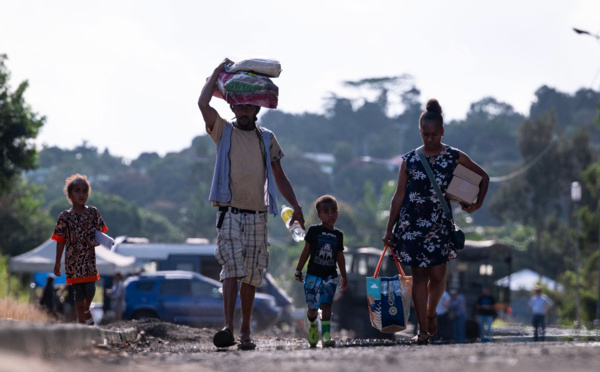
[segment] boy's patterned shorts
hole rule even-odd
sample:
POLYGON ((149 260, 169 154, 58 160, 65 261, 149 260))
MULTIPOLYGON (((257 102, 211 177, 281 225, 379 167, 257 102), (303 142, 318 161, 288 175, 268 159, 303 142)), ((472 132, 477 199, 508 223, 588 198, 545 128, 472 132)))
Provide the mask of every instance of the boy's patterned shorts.
POLYGON ((321 304, 332 304, 338 283, 338 277, 333 275, 325 278, 318 277, 307 273, 304 279, 304 286, 306 301, 309 309, 319 309, 321 304))

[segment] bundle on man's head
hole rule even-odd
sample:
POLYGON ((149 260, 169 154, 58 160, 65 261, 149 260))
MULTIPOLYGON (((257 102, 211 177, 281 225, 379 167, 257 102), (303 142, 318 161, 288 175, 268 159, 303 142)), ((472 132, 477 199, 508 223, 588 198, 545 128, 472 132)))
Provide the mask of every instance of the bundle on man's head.
POLYGON ((281 72, 281 67, 279 62, 275 60, 263 59, 247 59, 226 67, 225 71, 220 74, 217 81, 217 88, 213 93, 214 96, 224 99, 231 105, 244 104, 248 104, 270 108, 276 108, 278 104, 278 87, 271 81, 270 77, 278 77, 281 72))

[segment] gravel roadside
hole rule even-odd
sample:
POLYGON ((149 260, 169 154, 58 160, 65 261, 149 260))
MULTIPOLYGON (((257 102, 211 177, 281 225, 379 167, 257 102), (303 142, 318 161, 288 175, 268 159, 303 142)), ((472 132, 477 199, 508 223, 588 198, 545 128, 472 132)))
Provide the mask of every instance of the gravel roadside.
MULTIPOLYGON (((159 371, 163 372, 180 371, 259 371, 270 372, 320 370, 324 369, 352 371, 412 369, 418 371, 448 371, 513 370, 556 372, 594 371, 600 369, 600 344, 598 337, 587 337, 585 341, 553 341, 540 343, 505 340, 501 342, 418 346, 410 344, 406 339, 390 340, 354 340, 342 338, 335 349, 309 349, 303 336, 272 330, 255 335, 258 348, 254 351, 239 351, 234 347, 219 352, 211 343, 215 329, 189 327, 154 321, 112 323, 101 327, 104 331, 129 334, 129 341, 110 342, 106 340, 97 342, 62 353, 47 354, 42 357, 0 350, 0 371, 24 371, 49 372, 70 370, 80 368, 90 371, 159 371)), ((526 331, 520 326, 503 332, 509 335, 522 337, 526 331)))

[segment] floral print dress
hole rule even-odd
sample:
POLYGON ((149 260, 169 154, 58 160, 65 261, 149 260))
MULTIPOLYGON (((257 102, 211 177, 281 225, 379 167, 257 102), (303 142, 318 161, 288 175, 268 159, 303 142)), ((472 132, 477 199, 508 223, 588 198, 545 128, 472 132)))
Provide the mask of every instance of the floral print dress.
MULTIPOLYGON (((438 197, 416 151, 413 150, 403 156, 407 166, 406 172, 408 176, 406 191, 398 219, 394 230, 395 244, 394 250, 398 255, 399 260, 413 267, 428 267, 443 264, 456 257, 450 221, 446 216, 438 197)), ((445 145, 444 149, 436 156, 426 157, 441 190, 444 195, 453 176, 453 172, 457 165, 460 154, 458 150, 452 147, 445 145)))
POLYGON ((78 213, 71 209, 61 212, 59 216, 51 239, 65 244, 64 252, 66 280, 67 284, 71 284, 91 282, 101 279, 96 266, 95 247, 91 246, 87 243, 95 241, 95 229, 104 232, 108 230, 98 210, 92 206, 87 206, 83 212, 78 213))

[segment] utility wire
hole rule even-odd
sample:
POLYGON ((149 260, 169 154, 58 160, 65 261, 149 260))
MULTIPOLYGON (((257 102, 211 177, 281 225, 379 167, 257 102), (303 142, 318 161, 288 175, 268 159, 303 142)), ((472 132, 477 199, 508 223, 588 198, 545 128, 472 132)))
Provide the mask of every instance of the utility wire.
POLYGON ((554 144, 554 140, 549 143, 547 147, 542 151, 530 162, 519 169, 508 174, 503 176, 494 177, 490 177, 490 182, 502 182, 507 181, 516 177, 524 173, 539 161, 550 149, 554 144))
MULTIPOLYGON (((524 173, 538 162, 550 149, 554 145, 555 141, 554 138, 544 150, 543 150, 532 160, 527 164, 520 168, 506 175, 494 177, 490 177, 490 182, 504 182, 512 179, 524 173)), ((570 117, 569 122, 571 122, 576 111, 580 109, 583 103, 583 98, 581 98, 577 106, 571 113, 570 117)), ((593 87, 596 80, 600 74, 600 67, 595 74, 590 85, 589 89, 594 90, 593 87)), ((580 33, 577 29, 576 32, 580 33)))

